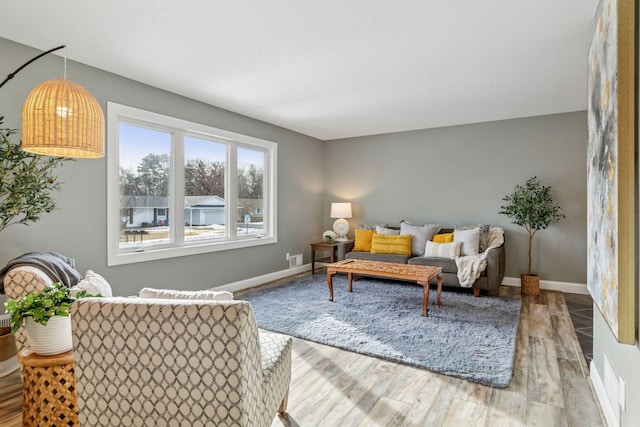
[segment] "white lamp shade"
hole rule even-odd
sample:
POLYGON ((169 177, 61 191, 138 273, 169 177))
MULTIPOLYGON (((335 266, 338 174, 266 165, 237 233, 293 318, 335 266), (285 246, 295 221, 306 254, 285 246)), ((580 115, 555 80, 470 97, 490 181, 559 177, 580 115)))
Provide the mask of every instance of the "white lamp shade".
POLYGON ((351 203, 332 203, 330 217, 333 218, 352 218, 352 214, 351 203))

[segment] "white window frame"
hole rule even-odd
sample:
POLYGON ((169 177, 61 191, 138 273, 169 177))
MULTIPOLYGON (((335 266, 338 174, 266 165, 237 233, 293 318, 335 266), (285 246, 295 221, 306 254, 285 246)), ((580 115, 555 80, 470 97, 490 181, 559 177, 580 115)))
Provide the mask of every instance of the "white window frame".
POLYGON ((107 102, 107 240, 108 258, 107 262, 109 266, 163 259, 277 243, 277 143, 147 111, 111 102, 107 102), (171 185, 173 189, 169 207, 169 220, 172 225, 173 238, 171 243, 151 246, 143 243, 133 248, 119 248, 120 219, 119 176, 119 127, 120 123, 125 123, 169 132, 173 134, 172 151, 171 185), (229 167, 225 174, 226 225, 228 230, 227 237, 193 242, 184 242, 184 173, 180 173, 184 168, 184 135, 218 140, 229 144, 226 163, 229 167), (238 236, 236 224, 239 224, 236 213, 237 201, 236 181, 237 175, 236 153, 238 147, 261 150, 266 154, 264 177, 264 196, 266 211, 264 222, 265 233, 261 235, 238 236))

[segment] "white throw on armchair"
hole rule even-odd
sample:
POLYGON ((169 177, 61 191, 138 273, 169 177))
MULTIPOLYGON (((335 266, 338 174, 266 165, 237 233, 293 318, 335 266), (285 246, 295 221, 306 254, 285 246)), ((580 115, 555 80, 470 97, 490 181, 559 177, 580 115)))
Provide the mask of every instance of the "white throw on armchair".
POLYGON ((88 298, 75 302, 72 309, 73 341, 80 425, 101 426, 123 425, 138 426, 270 426, 276 413, 285 411, 291 375, 292 341, 290 337, 258 331, 250 304, 244 301, 171 300, 134 298, 88 298))

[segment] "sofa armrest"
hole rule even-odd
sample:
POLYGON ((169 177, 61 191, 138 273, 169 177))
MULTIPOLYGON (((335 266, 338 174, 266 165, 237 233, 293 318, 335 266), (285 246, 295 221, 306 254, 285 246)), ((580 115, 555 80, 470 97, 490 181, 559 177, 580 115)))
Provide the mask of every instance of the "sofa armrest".
POLYGON ((486 270, 487 274, 488 286, 491 289, 497 290, 502 283, 505 273, 505 249, 503 244, 499 247, 491 249, 487 252, 487 265, 486 270))

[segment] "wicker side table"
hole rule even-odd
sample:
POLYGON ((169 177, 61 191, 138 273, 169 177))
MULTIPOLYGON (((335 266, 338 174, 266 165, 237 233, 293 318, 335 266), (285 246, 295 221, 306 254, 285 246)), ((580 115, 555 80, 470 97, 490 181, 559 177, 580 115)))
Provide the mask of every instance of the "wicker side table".
POLYGON ((43 426, 78 426, 76 387, 74 369, 74 363, 72 351, 52 356, 41 356, 23 351, 18 354, 18 359, 21 365, 23 381, 23 402, 22 423, 23 427, 32 426, 36 427, 43 426))

